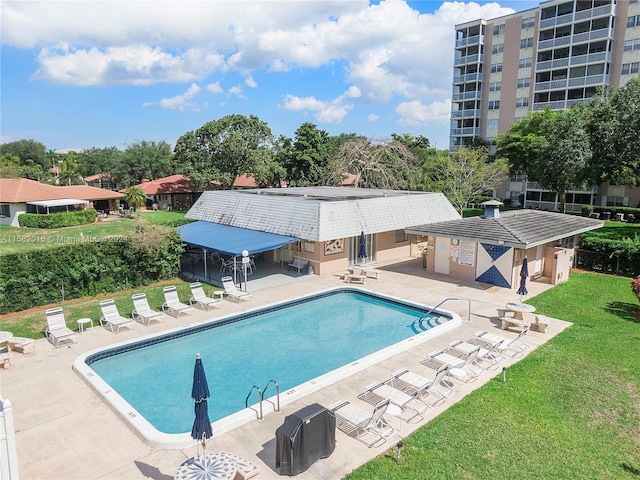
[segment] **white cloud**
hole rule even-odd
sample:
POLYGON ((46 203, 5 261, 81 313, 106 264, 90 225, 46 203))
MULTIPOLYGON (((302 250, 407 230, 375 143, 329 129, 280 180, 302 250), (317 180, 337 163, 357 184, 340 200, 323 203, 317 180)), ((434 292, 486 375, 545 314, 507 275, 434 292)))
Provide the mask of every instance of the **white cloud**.
POLYGON ((229 87, 228 93, 233 96, 235 96, 242 99, 246 99, 246 98, 243 94, 243 89, 241 85, 237 85, 230 88, 229 87))
POLYGON ((360 91, 356 86, 351 86, 342 94, 330 101, 325 101, 319 100, 314 97, 308 97, 302 98, 290 94, 285 96, 282 108, 293 111, 312 112, 319 123, 324 123, 339 124, 356 105, 349 100, 362 96, 360 91))
MULTIPOLYGON (((135 2, 71 1, 28 1, 0 0, 2 12, 2 45, 39 51, 34 78, 59 84, 84 86, 149 85, 157 83, 203 84, 210 93, 222 93, 221 84, 212 77, 216 74, 237 75, 245 80, 227 90, 229 95, 244 99, 243 86, 260 90, 266 72, 308 71, 312 69, 333 69, 335 84, 349 88, 334 99, 319 100, 319 92, 300 89, 285 97, 281 108, 313 115, 321 123, 340 123, 357 104, 396 102, 401 125, 421 125, 436 122, 441 126, 449 121, 448 101, 441 100, 451 95, 454 25, 479 18, 491 18, 514 12, 495 3, 484 4, 458 1, 443 2, 433 13, 421 14, 404 1, 384 0, 371 5, 368 0, 243 1, 141 0, 135 2)), ((158 102, 165 108, 197 108, 189 94, 190 88, 185 94, 158 102)))
POLYGON ((210 92, 215 94, 219 94, 223 92, 223 90, 218 80, 217 82, 211 83, 206 86, 206 90, 210 92))
POLYGON ((178 55, 145 45, 136 45, 125 47, 112 47, 102 51, 96 48, 86 49, 75 49, 66 44, 61 44, 55 47, 44 47, 38 56, 40 68, 34 75, 35 79, 46 80, 56 83, 84 86, 95 85, 148 85, 161 82, 180 83, 203 79, 222 65, 222 56, 210 54, 197 49, 190 49, 178 55))
POLYGON ((412 101, 400 103, 396 108, 396 112, 400 117, 398 124, 405 126, 424 126, 430 124, 436 124, 450 121, 451 104, 450 100, 444 101, 436 101, 429 104, 424 104, 416 99, 412 101))
POLYGON ((375 114, 369 114, 367 117, 367 119, 371 122, 376 122, 379 118, 379 116, 375 114))
POLYGON ((164 109, 173 110, 198 110, 202 107, 194 103, 193 99, 200 93, 201 89, 197 84, 192 84, 185 93, 169 98, 164 98, 155 102, 148 102, 143 104, 144 107, 155 106, 159 106, 164 109))

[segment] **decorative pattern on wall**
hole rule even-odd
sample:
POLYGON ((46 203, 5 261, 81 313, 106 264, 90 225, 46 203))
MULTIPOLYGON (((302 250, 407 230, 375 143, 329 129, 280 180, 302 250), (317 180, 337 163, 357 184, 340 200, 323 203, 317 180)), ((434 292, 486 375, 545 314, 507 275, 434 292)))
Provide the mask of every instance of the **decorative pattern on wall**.
POLYGON ((478 250, 476 274, 476 281, 508 288, 511 288, 511 282, 513 263, 513 248, 504 246, 486 244, 481 243, 478 250))
POLYGON ((325 256, 331 255, 344 252, 344 243, 343 239, 336 239, 334 240, 325 241, 325 247, 324 252, 325 256))

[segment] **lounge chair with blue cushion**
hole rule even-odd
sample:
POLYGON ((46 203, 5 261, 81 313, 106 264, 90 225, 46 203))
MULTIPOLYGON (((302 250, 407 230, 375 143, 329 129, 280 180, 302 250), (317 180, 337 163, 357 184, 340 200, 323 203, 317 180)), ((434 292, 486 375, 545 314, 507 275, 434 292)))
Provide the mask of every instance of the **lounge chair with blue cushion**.
POLYGON ((148 326, 151 321, 163 322, 163 313, 151 309, 149 305, 147 297, 145 293, 133 294, 132 298, 134 307, 131 316, 143 324, 148 326))
POLYGON ((100 319, 100 325, 110 329, 113 333, 117 334, 121 328, 125 328, 134 329, 134 322, 132 319, 121 316, 113 299, 100 301, 100 307, 102 312, 102 316, 100 319))
POLYGON ((232 277, 226 276, 221 279, 226 294, 235 301, 236 300, 240 301, 243 300, 249 300, 251 297, 251 295, 241 290, 237 289, 232 277))
POLYGON ((175 286, 166 286, 163 290, 165 302, 162 306, 162 310, 172 312, 176 318, 180 316, 181 313, 192 313, 192 308, 191 306, 181 302, 178 296, 177 289, 175 286))
POLYGON ((45 310, 45 315, 47 323, 47 327, 45 333, 48 340, 57 348, 62 341, 70 341, 77 344, 77 338, 76 333, 67 327, 63 311, 61 307, 56 307, 45 310))
POLYGON ((190 284, 190 288, 192 296, 189 301, 190 305, 194 305, 199 306, 203 309, 209 310, 212 307, 220 308, 221 304, 221 300, 207 297, 202 286, 201 282, 198 282, 190 284))

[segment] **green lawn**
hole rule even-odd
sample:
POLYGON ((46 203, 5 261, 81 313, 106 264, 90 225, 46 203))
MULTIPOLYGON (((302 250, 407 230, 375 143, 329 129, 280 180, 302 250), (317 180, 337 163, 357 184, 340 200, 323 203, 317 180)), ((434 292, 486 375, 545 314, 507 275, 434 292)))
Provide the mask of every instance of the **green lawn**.
MULTIPOLYGON (((121 315, 128 317, 133 309, 133 303, 131 297, 134 293, 145 292, 152 308, 159 311, 164 301, 163 287, 169 285, 177 285, 179 297, 186 301, 190 296, 189 283, 179 279, 173 279, 159 283, 111 293, 56 303, 55 305, 38 307, 32 310, 0 316, 1 329, 11 331, 13 335, 31 338, 43 338, 45 334, 46 323, 44 312, 47 308, 58 306, 63 307, 68 326, 72 329, 77 329, 77 319, 87 317, 93 319, 96 326, 101 315, 99 304, 101 300, 113 298, 121 315)), ((207 293, 211 290, 205 285, 207 293)))
POLYGON ((549 316, 569 321, 575 324, 506 371, 507 382, 503 383, 501 374, 404 440, 401 461, 397 463, 395 447, 344 478, 350 479, 507 479, 637 479, 640 474, 640 323, 632 313, 640 307, 630 288, 630 279, 589 273, 573 272, 571 280, 527 301, 549 316))
POLYGON ((631 224, 627 223, 619 222, 606 221, 602 228, 583 233, 583 238, 591 237, 595 237, 612 240, 621 240, 625 238, 633 239, 637 238, 640 239, 640 223, 631 224))
POLYGON ((175 211, 144 211, 138 215, 134 214, 133 218, 121 218, 84 225, 54 229, 41 229, 0 226, 0 255, 5 255, 24 252, 62 244, 77 243, 85 241, 97 241, 101 239, 126 236, 132 233, 140 223, 146 222, 162 224, 184 218, 185 212, 175 211))

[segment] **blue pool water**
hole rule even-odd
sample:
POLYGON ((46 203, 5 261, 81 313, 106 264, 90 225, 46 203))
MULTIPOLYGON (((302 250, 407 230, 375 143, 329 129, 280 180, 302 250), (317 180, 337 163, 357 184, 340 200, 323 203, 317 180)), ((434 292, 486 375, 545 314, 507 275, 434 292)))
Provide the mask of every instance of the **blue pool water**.
MULTIPOLYGON (((275 380, 284 391, 408 338, 449 319, 441 314, 425 315, 426 310, 399 301, 382 298, 366 292, 341 289, 228 318, 214 324, 208 324, 90 355, 85 361, 103 380, 159 431, 170 434, 190 431, 194 418, 193 401, 190 397, 195 356, 201 354, 210 389, 209 414, 212 422, 244 409, 246 397, 254 384, 263 389, 271 379, 275 380)), ((275 395, 272 385, 266 396, 275 395)), ((254 396, 250 404, 257 400, 254 396)))

